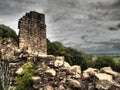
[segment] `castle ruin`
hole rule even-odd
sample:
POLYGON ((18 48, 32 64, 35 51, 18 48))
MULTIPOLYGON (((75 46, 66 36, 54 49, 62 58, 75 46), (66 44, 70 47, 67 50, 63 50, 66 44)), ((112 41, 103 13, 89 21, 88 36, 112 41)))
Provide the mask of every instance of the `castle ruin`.
POLYGON ((31 53, 46 54, 47 54, 47 49, 46 34, 46 30, 45 19, 45 15, 34 11, 29 12, 31 13, 26 13, 25 16, 24 16, 19 20, 18 27, 20 29, 19 32, 19 47, 21 50, 24 49, 28 50, 30 54, 31 53))

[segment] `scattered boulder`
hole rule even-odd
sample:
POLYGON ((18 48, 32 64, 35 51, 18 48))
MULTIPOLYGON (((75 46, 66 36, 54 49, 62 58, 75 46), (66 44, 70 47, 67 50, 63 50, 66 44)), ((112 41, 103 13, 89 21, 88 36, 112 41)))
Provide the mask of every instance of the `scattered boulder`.
POLYGON ((82 78, 85 79, 89 79, 90 77, 91 76, 87 73, 83 73, 82 78))
POLYGON ((65 90, 65 87, 62 85, 60 85, 57 90, 65 90))
POLYGON ((83 79, 88 79, 95 75, 98 71, 98 69, 92 68, 88 68, 87 70, 83 71, 83 79))
POLYGON ((103 73, 97 73, 96 75, 95 73, 96 80, 95 84, 96 82, 96 88, 99 90, 104 89, 102 90, 106 90, 110 89, 113 84, 113 80, 112 75, 110 75, 103 73))
POLYGON ((38 76, 33 76, 32 79, 33 83, 34 81, 33 88, 38 89, 40 86, 40 82, 41 78, 38 76))
POLYGON ((54 88, 52 86, 48 85, 46 86, 45 86, 44 90, 54 90, 54 88))
POLYGON ((114 71, 113 71, 111 67, 105 67, 100 69, 101 72, 109 74, 115 77, 118 76, 118 73, 114 71))
POLYGON ((22 75, 24 72, 23 68, 21 67, 19 68, 18 69, 16 72, 17 75, 22 75))
POLYGON ((69 63, 65 61, 64 60, 63 67, 65 69, 69 69, 71 67, 69 63))
POLYGON ((56 61, 54 62, 54 66, 57 67, 59 67, 63 65, 64 61, 64 57, 56 57, 56 61))
POLYGON ((41 78, 38 76, 33 76, 32 79, 33 82, 39 82, 41 78))
POLYGON ((81 86, 81 85, 79 81, 72 79, 68 79, 67 82, 68 86, 72 87, 73 88, 79 88, 80 90, 81 86))
POLYGON ((71 66, 70 70, 72 70, 70 71, 76 74, 77 72, 77 74, 81 74, 81 67, 76 65, 72 66, 71 66))
POLYGON ((98 69, 93 68, 89 68, 86 70, 82 72, 85 73, 86 73, 90 75, 90 76, 94 76, 96 72, 97 74, 98 70, 98 69))
POLYGON ((56 71, 53 69, 49 69, 45 71, 45 73, 51 76, 56 76, 56 71))

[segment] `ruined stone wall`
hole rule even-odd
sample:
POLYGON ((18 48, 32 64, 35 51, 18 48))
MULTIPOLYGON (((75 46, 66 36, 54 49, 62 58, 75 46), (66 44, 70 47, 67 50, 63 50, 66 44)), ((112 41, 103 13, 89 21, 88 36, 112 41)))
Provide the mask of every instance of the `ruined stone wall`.
POLYGON ((22 17, 19 21, 18 28, 20 29, 19 32, 19 48, 22 49, 28 49, 29 52, 32 53, 47 54, 47 50, 46 35, 46 30, 45 19, 45 15, 43 14, 38 13, 34 11, 29 12, 31 13, 26 13, 26 15, 22 17))

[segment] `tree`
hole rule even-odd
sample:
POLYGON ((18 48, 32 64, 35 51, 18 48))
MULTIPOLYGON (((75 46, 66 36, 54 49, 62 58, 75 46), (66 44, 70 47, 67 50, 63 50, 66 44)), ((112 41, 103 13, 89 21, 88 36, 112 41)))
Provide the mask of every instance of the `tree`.
POLYGON ((7 38, 11 38, 17 42, 18 42, 18 37, 15 31, 9 27, 2 24, 0 24, 0 39, 7 38))
POLYGON ((61 43, 57 42, 51 42, 48 40, 47 39, 47 43, 48 47, 47 45, 48 49, 47 47, 48 52, 47 50, 48 54, 49 54, 57 56, 64 56, 66 61, 70 63, 72 65, 80 65, 81 66, 83 70, 87 68, 89 65, 90 67, 91 61, 91 56, 84 53, 85 52, 79 51, 77 50, 72 48, 63 46, 61 43))
POLYGON ((95 62, 95 66, 96 68, 109 67, 107 66, 114 67, 116 65, 112 57, 110 56, 101 56, 97 57, 97 60, 95 62))

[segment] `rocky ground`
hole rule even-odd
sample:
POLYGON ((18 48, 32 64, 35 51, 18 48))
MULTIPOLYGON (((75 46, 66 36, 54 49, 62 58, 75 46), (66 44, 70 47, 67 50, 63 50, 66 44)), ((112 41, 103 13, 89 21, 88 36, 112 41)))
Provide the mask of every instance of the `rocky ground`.
MULTIPOLYGON (((38 62, 37 65, 41 67, 37 69, 37 71, 36 75, 32 77, 33 83, 33 88, 36 90, 120 90, 120 74, 117 72, 113 71, 111 67, 106 67, 102 68, 99 70, 95 68, 89 68, 86 70, 82 72, 80 66, 74 65, 75 66, 70 66, 64 59, 64 57, 55 57, 51 55, 48 55, 44 56, 39 56, 38 62)), ((20 70, 20 67, 17 71, 18 74, 22 73, 24 70, 22 69, 23 71, 20 70)))

